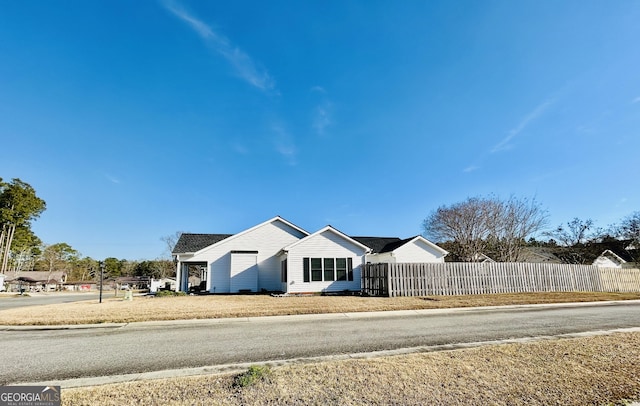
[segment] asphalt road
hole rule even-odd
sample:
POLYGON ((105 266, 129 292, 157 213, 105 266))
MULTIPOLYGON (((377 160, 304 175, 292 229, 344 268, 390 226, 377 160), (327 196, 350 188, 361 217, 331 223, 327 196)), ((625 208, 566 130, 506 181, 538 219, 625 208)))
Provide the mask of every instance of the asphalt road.
MULTIPOLYGON (((99 293, 92 292, 80 293, 54 292, 49 293, 28 293, 28 295, 6 295, 0 296, 0 310, 29 306, 53 304, 65 303, 88 300, 95 300, 99 298, 99 293)), ((111 290, 109 293, 105 293, 105 297, 111 297, 115 294, 111 290)))
POLYGON ((92 329, 28 331, 0 331, 3 352, 0 384, 54 380, 156 371, 181 368, 377 351, 414 347, 477 342, 635 327, 640 327, 640 302, 620 303, 583 306, 541 307, 459 310, 449 312, 431 311, 378 314, 348 314, 274 317, 178 323, 135 323, 120 327, 92 329))

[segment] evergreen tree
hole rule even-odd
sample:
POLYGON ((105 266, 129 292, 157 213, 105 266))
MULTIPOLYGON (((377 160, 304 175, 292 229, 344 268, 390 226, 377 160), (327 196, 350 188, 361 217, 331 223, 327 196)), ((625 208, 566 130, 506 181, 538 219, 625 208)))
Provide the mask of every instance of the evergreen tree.
MULTIPOLYGON (((20 236, 21 243, 24 243, 24 239, 31 235, 31 221, 38 217, 46 209, 46 202, 37 196, 34 189, 28 184, 16 178, 9 182, 4 182, 0 177, 0 272, 4 273, 8 270, 12 249, 13 242, 20 236)), ((19 248, 23 249, 24 245, 19 248)))

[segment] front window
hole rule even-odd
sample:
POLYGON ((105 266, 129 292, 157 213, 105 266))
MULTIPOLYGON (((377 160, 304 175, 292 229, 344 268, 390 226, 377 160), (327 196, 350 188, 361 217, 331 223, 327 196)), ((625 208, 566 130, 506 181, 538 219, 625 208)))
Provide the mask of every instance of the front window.
POLYGON ((352 258, 303 258, 303 282, 318 281, 353 281, 353 273, 352 258))

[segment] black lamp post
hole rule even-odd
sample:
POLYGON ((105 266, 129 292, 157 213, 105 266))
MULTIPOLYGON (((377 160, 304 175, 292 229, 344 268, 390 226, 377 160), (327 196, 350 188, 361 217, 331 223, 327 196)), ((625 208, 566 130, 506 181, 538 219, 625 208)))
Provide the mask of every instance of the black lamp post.
POLYGON ((99 299, 99 303, 102 303, 103 289, 104 269, 104 262, 101 261, 99 264, 100 270, 100 282, 99 299))

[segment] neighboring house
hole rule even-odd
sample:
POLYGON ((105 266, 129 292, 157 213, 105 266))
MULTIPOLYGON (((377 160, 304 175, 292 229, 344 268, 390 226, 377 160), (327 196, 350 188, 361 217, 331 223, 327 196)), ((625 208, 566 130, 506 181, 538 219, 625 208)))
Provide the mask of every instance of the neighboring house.
POLYGON ((599 267, 616 268, 623 268, 632 265, 633 259, 629 253, 625 250, 619 250, 617 253, 612 250, 608 249, 601 253, 593 262, 593 264, 599 267))
POLYGON ((54 271, 50 272, 46 271, 22 271, 5 274, 7 282, 9 286, 9 290, 17 291, 21 289, 25 290, 27 288, 39 291, 48 291, 61 289, 63 284, 66 283, 67 275, 64 271, 54 271))
POLYGON ((2 292, 6 290, 5 285, 5 276, 4 274, 0 274, 0 292, 2 292))
POLYGON ((519 262, 536 263, 549 263, 560 264, 564 262, 557 256, 552 248, 544 247, 524 247, 519 255, 519 262))
POLYGON ((278 216, 237 234, 182 234, 172 252, 177 263, 176 276, 176 290, 185 291, 191 290, 214 293, 228 293, 268 291, 280 291, 288 293, 331 292, 361 290, 361 267, 371 260, 393 262, 442 262, 447 252, 420 236, 407 239, 370 237, 351 237, 328 225, 312 234, 278 216))
POLYGON ((443 263, 448 252, 440 247, 421 236, 416 236, 404 239, 389 237, 351 237, 355 240, 371 248, 371 253, 367 254, 366 259, 366 263, 443 263))

